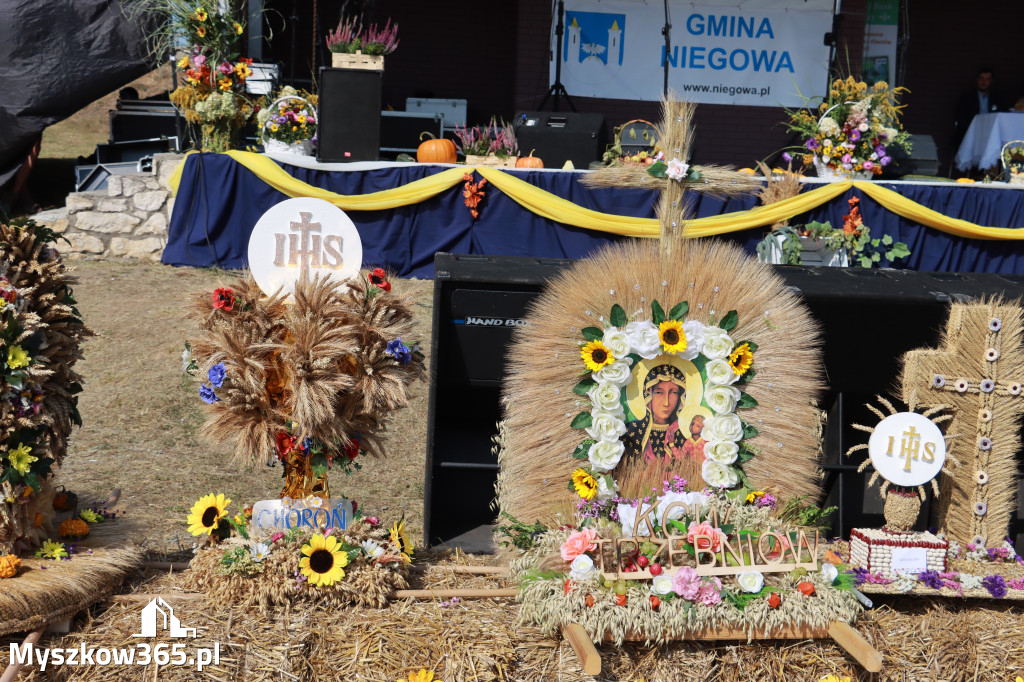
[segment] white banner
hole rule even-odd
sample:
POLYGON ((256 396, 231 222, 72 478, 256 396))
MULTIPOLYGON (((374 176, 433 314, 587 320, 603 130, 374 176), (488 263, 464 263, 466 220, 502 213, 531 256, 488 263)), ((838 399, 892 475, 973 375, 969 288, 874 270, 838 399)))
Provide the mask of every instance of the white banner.
MULTIPOLYGON (((669 67, 669 87, 682 97, 700 103, 801 107, 805 97, 825 95, 829 49, 823 42, 824 34, 832 29, 832 2, 787 2, 768 0, 722 3, 707 0, 703 4, 670 3, 671 50, 667 56, 669 67)), ((664 37, 665 14, 663 2, 637 1, 566 0, 560 78, 570 96, 658 101, 663 94, 665 55, 664 37)), ((551 78, 555 77, 555 65, 552 61, 551 78)))

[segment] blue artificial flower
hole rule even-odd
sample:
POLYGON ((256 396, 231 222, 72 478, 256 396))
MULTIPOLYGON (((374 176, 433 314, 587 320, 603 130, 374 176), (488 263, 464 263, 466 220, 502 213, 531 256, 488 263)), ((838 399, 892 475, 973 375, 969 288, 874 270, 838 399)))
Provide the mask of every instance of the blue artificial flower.
POLYGON ((782 157, 781 157, 783 161, 787 163, 791 163, 793 159, 793 157, 787 152, 783 152, 782 157))
POLYGON ((200 398, 207 403, 212 404, 221 400, 216 394, 213 388, 204 384, 200 386, 199 391, 200 398))
POLYGON ((208 378, 213 387, 218 388, 222 386, 224 379, 226 375, 226 371, 224 363, 220 362, 211 367, 208 372, 208 378))
POLYGON ((412 353, 410 349, 402 343, 401 336, 387 344, 387 348, 385 352, 404 364, 408 364, 412 358, 412 353))

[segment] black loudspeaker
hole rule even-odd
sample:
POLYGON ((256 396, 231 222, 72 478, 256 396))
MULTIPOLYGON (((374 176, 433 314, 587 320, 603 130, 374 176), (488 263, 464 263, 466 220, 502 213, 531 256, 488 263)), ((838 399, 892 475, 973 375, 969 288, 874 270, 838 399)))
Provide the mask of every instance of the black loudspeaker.
POLYGON ((529 154, 532 149, 548 168, 561 168, 568 159, 576 169, 587 169, 590 163, 601 159, 605 150, 604 116, 600 114, 548 112, 521 112, 516 115, 515 132, 521 155, 529 154))
POLYGON ((320 95, 318 117, 318 162, 377 161, 379 153, 382 72, 373 70, 341 69, 322 67, 320 71, 320 95))
MULTIPOLYGON (((548 281, 573 262, 566 260, 506 257, 464 256, 440 253, 435 256, 434 312, 425 487, 425 536, 429 545, 494 521, 495 513, 491 508, 498 463, 491 442, 501 415, 500 396, 506 350, 514 327, 521 325, 528 306, 548 281)), ((801 295, 824 331, 824 362, 828 388, 818 405, 830 415, 824 435, 825 506, 836 505, 840 510, 832 520, 832 534, 845 537, 853 527, 880 527, 884 522, 877 488, 866 492, 867 475, 855 473, 860 460, 842 456, 851 445, 866 442, 866 434, 852 429, 851 423, 874 424, 879 420, 863 406, 877 395, 898 394, 899 360, 906 351, 938 345, 951 302, 1000 293, 1010 298, 1024 296, 1024 275, 927 272, 779 266, 775 269, 793 291, 801 295)), ((1022 484, 1017 517, 1009 533, 1024 552, 1024 488, 1022 484)), ((801 348, 793 345, 793 362, 799 362, 801 348)))

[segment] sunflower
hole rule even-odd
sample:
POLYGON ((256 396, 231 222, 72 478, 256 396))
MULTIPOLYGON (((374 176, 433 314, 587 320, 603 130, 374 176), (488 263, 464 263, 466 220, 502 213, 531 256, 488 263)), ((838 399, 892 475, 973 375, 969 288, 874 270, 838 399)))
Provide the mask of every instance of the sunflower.
POLYGON ((242 34, 244 30, 241 24, 235 21, 232 25, 233 30, 234 30, 237 35, 241 35, 242 34))
POLYGON ((205 533, 212 535, 219 525, 221 520, 227 516, 228 512, 227 508, 231 501, 222 494, 215 495, 208 494, 196 502, 187 518, 189 525, 188 531, 195 536, 205 533))
POLYGON ((595 372, 614 362, 615 358, 607 347, 599 340, 595 340, 589 342, 582 347, 581 356, 585 363, 588 369, 595 372))
POLYGON ((728 362, 734 373, 739 376, 744 375, 750 368, 753 361, 753 356, 748 343, 744 343, 737 347, 728 357, 728 362))
POLYGON ((396 682, 442 682, 439 678, 435 678, 433 671, 429 671, 425 669, 422 669, 416 672, 410 673, 406 679, 399 678, 396 682))
POLYGON ((659 326, 659 338, 666 353, 673 354, 679 353, 685 351, 688 345, 686 334, 683 330, 683 323, 678 320, 673 320, 669 319, 662 322, 659 326))
POLYGON ((578 494, 583 498, 587 500, 593 499, 597 492, 598 484, 596 479, 588 472, 581 468, 577 468, 572 475, 572 482, 578 494))
POLYGON ((390 538, 392 542, 398 545, 403 555, 407 557, 411 556, 414 550, 413 545, 408 536, 405 525, 404 514, 401 519, 393 525, 390 531, 390 538))
POLYGON ((202 26, 198 26, 196 30, 198 36, 201 37, 205 37, 206 33, 206 28, 202 26))
POLYGON ((195 12, 194 16, 198 21, 203 22, 207 19, 208 16, 206 11, 200 8, 195 12))
POLYGON ((299 566, 303 575, 307 577, 310 584, 315 585, 329 586, 345 577, 344 566, 348 565, 348 556, 346 552, 341 551, 341 546, 337 539, 333 536, 326 537, 321 534, 315 534, 310 539, 308 543, 302 546, 301 551, 304 556, 300 561, 299 566))

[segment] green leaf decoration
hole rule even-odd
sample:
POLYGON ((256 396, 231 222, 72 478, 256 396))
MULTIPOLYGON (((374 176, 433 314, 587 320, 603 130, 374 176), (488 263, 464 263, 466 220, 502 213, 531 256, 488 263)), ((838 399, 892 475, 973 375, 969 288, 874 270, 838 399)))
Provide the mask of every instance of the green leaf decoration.
POLYGON ((751 352, 757 351, 759 347, 757 343, 747 340, 740 343, 739 345, 747 344, 751 352))
POLYGON ((882 237, 882 243, 887 246, 889 246, 893 244, 893 239, 891 235, 887 234, 882 237))
POLYGON ((751 408, 757 406, 758 404, 757 400, 748 394, 744 392, 741 395, 740 399, 737 403, 737 408, 751 408))
POLYGON ((586 340, 589 341, 601 340, 603 337, 603 330, 594 326, 590 326, 580 330, 586 340))
POLYGON ((754 458, 755 454, 749 450, 741 446, 738 454, 737 461, 742 464, 754 458))
POLYGON ((567 490, 571 492, 575 492, 575 487, 574 483, 570 480, 567 485, 567 490))
POLYGON ((588 375, 579 381, 573 388, 573 393, 583 396, 587 396, 589 391, 593 386, 597 385, 597 381, 588 375))
POLYGON ((910 255, 910 251, 904 242, 896 242, 887 254, 888 258, 891 260, 898 258, 905 258, 910 255))
POLYGON ((683 301, 672 308, 669 314, 669 319, 680 321, 685 317, 688 312, 689 306, 687 301, 683 301))
POLYGON ((657 326, 661 324, 666 318, 664 310, 659 302, 655 299, 653 300, 651 305, 652 315, 652 323, 657 326))
POLYGON ((722 319, 718 326, 725 331, 732 331, 736 326, 738 322, 738 314, 736 310, 730 310, 722 319))
POLYGON ((743 434, 743 438, 746 439, 756 437, 759 433, 756 427, 753 426, 742 421, 743 434))
POLYGON ((571 427, 575 429, 584 429, 590 427, 592 424, 592 416, 590 412, 581 412, 572 419, 571 427))
POLYGON ((571 457, 578 459, 587 459, 588 457, 590 446, 597 441, 588 439, 580 444, 573 453, 571 457))
POLYGON ((665 178, 668 165, 664 162, 657 162, 647 167, 647 173, 654 177, 661 178, 665 178))
POLYGON ((631 360, 631 365, 635 365, 641 361, 642 359, 638 354, 634 353, 630 353, 627 357, 631 360))
POLYGON ((685 177, 691 181, 695 181, 699 180, 703 177, 701 171, 696 167, 690 167, 685 177))
POLYGON ((611 310, 610 319, 612 325, 620 328, 626 325, 627 321, 627 317, 625 311, 619 304, 614 304, 611 310))
POLYGON ((858 257, 858 261, 861 266, 865 268, 870 268, 872 264, 872 261, 869 255, 862 255, 858 257))

